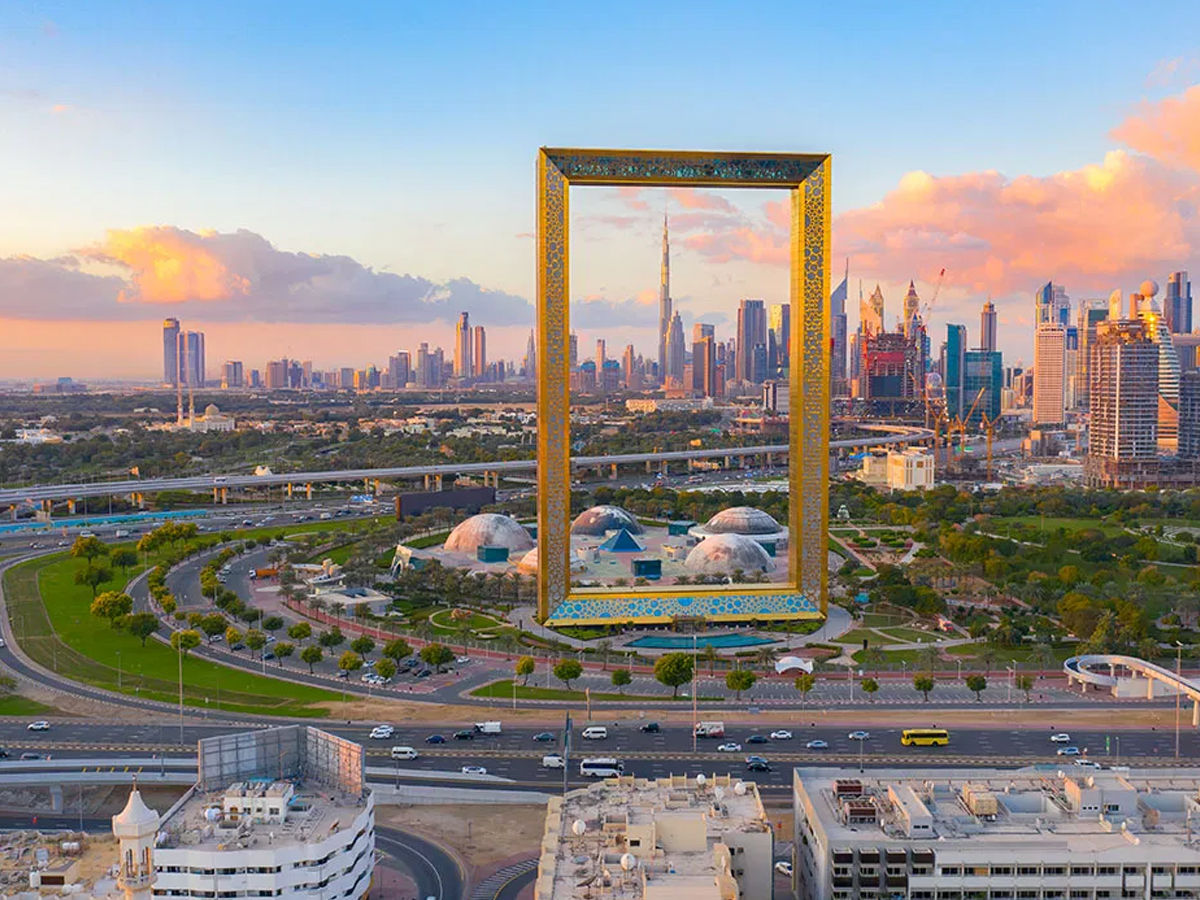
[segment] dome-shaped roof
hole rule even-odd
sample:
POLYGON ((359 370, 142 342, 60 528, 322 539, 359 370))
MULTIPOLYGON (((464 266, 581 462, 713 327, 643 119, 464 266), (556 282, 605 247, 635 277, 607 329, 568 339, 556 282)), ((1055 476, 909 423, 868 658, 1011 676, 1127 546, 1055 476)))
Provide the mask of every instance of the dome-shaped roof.
POLYGON ((712 516, 703 528, 711 534, 738 534, 742 535, 771 534, 781 531, 780 525, 771 515, 754 507, 742 506, 725 509, 712 516))
POLYGON ((685 562, 686 568, 692 573, 717 575, 728 574, 740 569, 744 572, 769 571, 774 567, 773 561, 764 548, 752 538, 739 534, 728 533, 714 535, 703 540, 689 552, 685 562))
POLYGON ((583 512, 572 522, 571 533, 577 535, 602 536, 609 531, 624 529, 633 534, 641 534, 644 529, 633 515, 620 507, 609 505, 597 505, 583 512))
POLYGON ((210 403, 204 408, 204 415, 207 417, 215 416, 220 414, 220 409, 216 404, 210 403))
POLYGON ((112 825, 114 833, 118 836, 131 836, 149 831, 156 830, 159 822, 159 816, 143 802, 135 784, 131 791, 126 805, 122 812, 112 817, 112 825))
POLYGON ((512 553, 521 552, 531 549, 534 543, 528 531, 515 520, 506 515, 487 513, 473 516, 463 521, 451 531, 444 544, 444 550, 474 555, 480 546, 498 546, 507 548, 512 553))
POLYGON ((517 564, 518 571, 523 574, 528 574, 537 575, 539 564, 538 557, 538 550, 536 546, 521 557, 517 564))

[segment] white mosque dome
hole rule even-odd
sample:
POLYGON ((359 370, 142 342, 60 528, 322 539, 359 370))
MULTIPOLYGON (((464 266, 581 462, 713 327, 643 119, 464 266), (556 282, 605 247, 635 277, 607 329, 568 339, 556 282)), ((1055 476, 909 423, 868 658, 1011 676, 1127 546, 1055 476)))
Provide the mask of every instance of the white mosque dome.
POLYGON ((215 404, 210 403, 204 408, 204 417, 211 417, 219 415, 220 411, 219 407, 215 404))
POLYGON ((743 506, 729 508, 719 512, 709 519, 703 530, 714 535, 727 534, 750 535, 775 534, 781 531, 779 523, 768 513, 753 507, 743 506))
POLYGON ((610 505, 599 505, 590 508, 576 517, 571 526, 571 534, 602 537, 609 531, 624 529, 633 534, 643 533, 643 527, 631 513, 619 507, 610 505))
POLYGON ((486 513, 473 516, 463 521, 452 530, 443 545, 445 550, 471 555, 475 555, 480 546, 498 546, 507 548, 510 553, 524 552, 533 548, 534 542, 527 530, 511 517, 499 514, 486 513))
POLYGON ((691 572, 699 574, 721 575, 728 574, 740 569, 744 572, 769 571, 774 568, 774 563, 764 548, 754 538, 734 533, 715 534, 703 540, 690 551, 685 561, 685 567, 691 572))

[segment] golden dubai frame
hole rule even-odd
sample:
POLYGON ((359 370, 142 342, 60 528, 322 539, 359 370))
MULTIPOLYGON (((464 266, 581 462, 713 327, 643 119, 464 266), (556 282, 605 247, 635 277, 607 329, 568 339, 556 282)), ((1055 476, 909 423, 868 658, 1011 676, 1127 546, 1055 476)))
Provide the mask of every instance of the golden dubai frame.
POLYGON ((827 547, 830 357, 829 258, 831 157, 827 154, 726 153, 541 148, 537 159, 537 193, 538 565, 538 615, 548 625, 667 623, 680 619, 727 621, 821 618, 827 611, 827 547), (716 588, 685 586, 633 590, 606 588, 572 589, 570 575, 570 461, 568 200, 571 185, 788 189, 791 215, 790 346, 801 351, 791 353, 789 375, 789 523, 788 582, 716 588))

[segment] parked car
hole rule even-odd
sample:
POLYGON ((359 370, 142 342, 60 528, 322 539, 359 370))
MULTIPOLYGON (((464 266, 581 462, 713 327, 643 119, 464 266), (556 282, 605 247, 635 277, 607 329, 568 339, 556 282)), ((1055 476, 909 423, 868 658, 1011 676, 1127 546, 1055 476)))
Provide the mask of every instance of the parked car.
POLYGON ((793 738, 792 732, 784 729, 772 731, 769 737, 773 740, 789 740, 793 738))

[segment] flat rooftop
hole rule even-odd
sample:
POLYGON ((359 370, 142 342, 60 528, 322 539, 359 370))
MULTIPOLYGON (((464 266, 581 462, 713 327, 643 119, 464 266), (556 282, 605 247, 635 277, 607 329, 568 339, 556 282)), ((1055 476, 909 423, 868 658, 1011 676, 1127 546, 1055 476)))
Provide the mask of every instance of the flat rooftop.
POLYGON ((1036 843, 1046 852, 1055 848, 1073 854, 1112 851, 1144 858, 1173 859, 1200 857, 1200 846, 1192 837, 1200 838, 1200 772, 1194 769, 1113 771, 1065 766, 1061 768, 1007 770, 993 769, 869 770, 865 773, 829 768, 800 768, 794 769, 798 800, 809 804, 832 850, 885 841, 935 849, 939 855, 956 846, 990 855, 1036 843), (928 822, 928 830, 910 828, 908 821, 928 822))
POLYGON ((159 827, 167 836, 158 846, 165 849, 230 850, 275 847, 316 843, 334 832, 350 828, 354 820, 364 809, 366 797, 348 793, 323 783, 292 781, 253 780, 248 782, 238 782, 217 790, 205 791, 196 788, 159 827), (239 814, 235 820, 223 811, 227 796, 245 789, 260 790, 267 796, 283 796, 287 784, 294 789, 284 822, 259 820, 248 814, 239 814))

